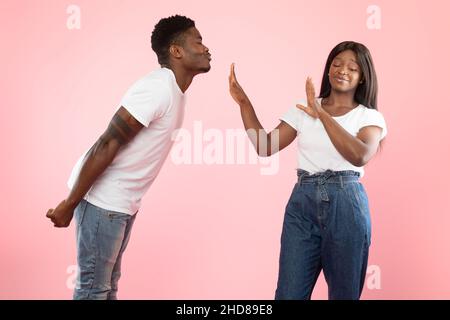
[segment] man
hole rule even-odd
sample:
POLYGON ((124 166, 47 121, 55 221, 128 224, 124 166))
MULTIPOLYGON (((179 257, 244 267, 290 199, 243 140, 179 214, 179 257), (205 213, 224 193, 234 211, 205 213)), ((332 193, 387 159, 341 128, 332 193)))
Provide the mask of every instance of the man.
POLYGON ((155 52, 161 67, 139 80, 127 91, 106 130, 95 143, 77 162, 67 183, 71 190, 67 198, 54 209, 49 209, 46 216, 53 222, 55 227, 68 227, 74 214, 77 222, 76 230, 78 272, 77 284, 74 293, 74 299, 117 299, 118 282, 120 274, 122 256, 130 237, 130 232, 143 196, 155 179, 169 152, 173 142, 171 138, 173 132, 181 126, 184 113, 185 93, 196 74, 209 72, 211 56, 207 47, 202 44, 202 38, 193 20, 183 16, 175 15, 161 20, 156 24, 151 37, 152 48, 155 52))

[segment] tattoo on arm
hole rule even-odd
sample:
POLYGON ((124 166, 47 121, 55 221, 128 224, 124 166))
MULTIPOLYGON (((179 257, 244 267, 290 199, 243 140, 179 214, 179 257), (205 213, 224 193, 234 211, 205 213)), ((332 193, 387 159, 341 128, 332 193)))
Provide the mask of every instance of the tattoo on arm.
POLYGON ((136 133, 123 118, 119 114, 115 114, 108 127, 104 135, 103 139, 105 140, 114 139, 118 141, 120 145, 123 145, 130 141, 136 134, 136 133))

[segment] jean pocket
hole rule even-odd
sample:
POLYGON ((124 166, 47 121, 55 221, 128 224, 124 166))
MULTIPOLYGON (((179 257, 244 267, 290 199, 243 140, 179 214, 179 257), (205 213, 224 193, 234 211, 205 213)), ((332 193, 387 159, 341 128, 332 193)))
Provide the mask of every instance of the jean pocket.
POLYGON ((109 220, 114 221, 123 221, 127 222, 130 218, 131 216, 127 214, 114 211, 105 211, 104 213, 109 220))
POLYGON ((80 203, 78 205, 75 210, 76 210, 77 223, 79 227, 82 224, 85 214, 88 202, 86 200, 82 199, 80 203))
POLYGON ((368 197, 364 187, 359 181, 355 186, 356 190, 356 196, 360 210, 361 213, 364 219, 364 221, 366 229, 366 240, 367 246, 370 246, 371 242, 371 224, 370 211, 368 197))
POLYGON ((367 199, 364 190, 359 183, 349 183, 344 190, 347 198, 347 202, 343 209, 347 211, 349 215, 348 214, 349 223, 353 228, 357 228, 353 232, 358 239, 365 242, 366 246, 370 245, 371 239, 371 234, 370 230, 371 228, 370 216, 367 199))
POLYGON ((364 213, 365 215, 369 215, 369 204, 367 194, 363 185, 362 185, 359 181, 355 187, 356 189, 356 195, 358 203, 361 209, 364 213))

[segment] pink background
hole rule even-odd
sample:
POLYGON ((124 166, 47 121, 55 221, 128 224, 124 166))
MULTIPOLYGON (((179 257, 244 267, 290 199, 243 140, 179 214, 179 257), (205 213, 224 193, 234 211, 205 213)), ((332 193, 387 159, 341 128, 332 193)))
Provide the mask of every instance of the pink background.
MULTIPOLYGON (((278 125, 278 117, 288 109, 296 99, 304 97, 304 79, 311 74, 318 88, 328 52, 339 42, 349 39, 365 43, 373 54, 379 81, 379 109, 385 116, 390 130, 383 149, 367 167, 363 182, 368 192, 372 212, 373 236, 369 264, 380 267, 381 289, 364 289, 362 299, 450 299, 450 293, 450 189, 449 94, 450 48, 448 39, 450 6, 447 1, 362 1, 358 0, 326 1, 108 1, 0 1, 1 125, 1 162, 0 299, 70 299, 73 291, 66 285, 74 277, 66 268, 76 263, 73 222, 69 229, 54 229, 45 216, 47 209, 56 205, 67 195, 66 181, 74 163, 104 130, 122 95, 133 82, 157 66, 156 58, 150 47, 150 32, 160 18, 179 13, 193 18, 213 56, 211 73, 196 77, 188 92, 189 97, 184 127, 192 131, 194 121, 202 121, 203 129, 241 128, 240 115, 228 92, 229 63, 236 62, 237 77, 252 100, 262 123, 269 130, 278 125), (68 30, 66 9, 71 3, 81 7, 81 30, 68 30), (381 8, 381 30, 368 30, 366 8, 373 3, 381 8)), ((294 143, 280 154, 280 169, 277 175, 263 176, 258 165, 175 165, 169 158, 155 183, 145 197, 124 260, 119 296, 123 299, 272 299, 276 285, 280 236, 284 209, 295 180, 296 147, 294 143)), ((321 276, 313 295, 315 299, 327 299, 326 284, 321 276)))

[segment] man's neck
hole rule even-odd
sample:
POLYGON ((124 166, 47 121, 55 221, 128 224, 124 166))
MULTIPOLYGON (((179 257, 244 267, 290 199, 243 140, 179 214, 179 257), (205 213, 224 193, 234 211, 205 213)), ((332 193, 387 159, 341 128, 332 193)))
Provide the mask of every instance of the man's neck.
POLYGON ((176 81, 181 91, 184 93, 186 92, 192 82, 194 75, 191 73, 189 73, 182 69, 175 66, 166 65, 162 65, 160 66, 169 69, 174 73, 176 81))

